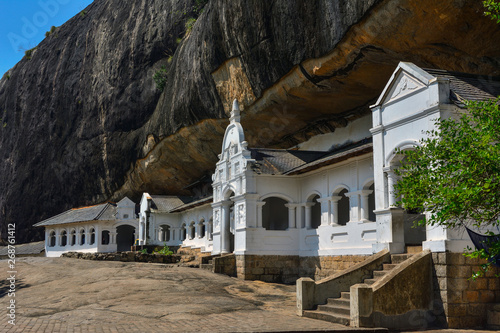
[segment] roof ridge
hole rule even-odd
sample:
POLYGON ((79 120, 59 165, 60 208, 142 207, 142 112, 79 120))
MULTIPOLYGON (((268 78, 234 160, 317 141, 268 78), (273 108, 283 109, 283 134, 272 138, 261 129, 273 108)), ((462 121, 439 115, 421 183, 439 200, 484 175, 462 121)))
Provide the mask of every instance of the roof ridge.
POLYGON ((105 206, 103 208, 97 215, 93 220, 100 220, 98 219, 102 216, 109 206, 116 206, 116 204, 110 202, 106 202, 105 206))
POLYGON ((487 77, 487 78, 500 81, 500 76, 491 76, 487 74, 476 74, 464 72, 446 70, 442 69, 425 68, 421 68, 430 74, 433 74, 428 71, 430 71, 444 73, 455 75, 457 75, 474 78, 483 77, 487 77))

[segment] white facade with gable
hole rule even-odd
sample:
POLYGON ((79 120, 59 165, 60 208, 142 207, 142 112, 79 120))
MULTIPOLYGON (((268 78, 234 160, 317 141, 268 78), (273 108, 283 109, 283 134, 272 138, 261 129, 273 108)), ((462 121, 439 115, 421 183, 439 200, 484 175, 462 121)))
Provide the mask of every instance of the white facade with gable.
POLYGON ((374 247, 374 252, 387 248, 396 253, 404 252, 404 245, 410 243, 422 243, 424 249, 430 249, 435 252, 462 252, 466 246, 473 246, 464 230, 448 229, 438 226, 427 226, 425 230, 410 229, 412 219, 402 209, 394 207, 398 198, 392 189, 397 180, 394 170, 398 168, 401 156, 395 155, 396 150, 411 149, 428 136, 424 132, 436 129, 435 121, 440 118, 445 119, 463 112, 457 105, 451 103, 450 78, 435 76, 411 63, 402 62, 396 69, 375 105, 372 106, 373 126, 371 132, 373 136, 374 154, 374 176, 376 192, 377 243, 374 247), (408 240, 412 236, 417 238, 408 240))

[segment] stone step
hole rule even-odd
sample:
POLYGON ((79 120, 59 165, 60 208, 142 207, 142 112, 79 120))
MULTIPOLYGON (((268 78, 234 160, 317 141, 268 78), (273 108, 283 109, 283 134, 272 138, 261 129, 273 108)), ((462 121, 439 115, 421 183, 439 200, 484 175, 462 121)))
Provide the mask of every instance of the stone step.
POLYGON ((396 264, 383 264, 383 270, 385 271, 389 271, 396 267, 398 265, 396 264))
POLYGON ((392 264, 399 264, 408 259, 412 257, 413 255, 414 254, 410 254, 406 253, 407 254, 395 254, 391 255, 391 260, 392 264))
POLYGON ((327 300, 327 304, 334 306, 338 306, 351 308, 350 307, 350 301, 349 299, 341 298, 328 298, 327 300))
POLYGON ((407 245, 406 248, 406 252, 409 254, 414 254, 419 253, 423 251, 422 245, 407 245))
POLYGON ((202 269, 207 270, 213 272, 213 264, 201 264, 200 267, 202 269))
POLYGON ((378 279, 365 279, 364 282, 365 284, 370 285, 374 284, 377 280, 378 279))
POLYGON ((328 304, 324 305, 318 305, 318 311, 331 313, 333 314, 345 316, 350 316, 350 307, 332 305, 328 304))
POLYGON ((350 292, 341 292, 341 297, 339 298, 344 299, 350 300, 350 292))
POLYGON ((342 324, 343 325, 348 326, 350 322, 350 316, 334 314, 332 313, 317 310, 313 311, 304 311, 304 317, 308 317, 310 318, 322 320, 334 323, 342 324))
POLYGON ((373 278, 376 279, 380 278, 387 274, 388 272, 389 271, 384 271, 384 270, 382 271, 373 271, 373 278))

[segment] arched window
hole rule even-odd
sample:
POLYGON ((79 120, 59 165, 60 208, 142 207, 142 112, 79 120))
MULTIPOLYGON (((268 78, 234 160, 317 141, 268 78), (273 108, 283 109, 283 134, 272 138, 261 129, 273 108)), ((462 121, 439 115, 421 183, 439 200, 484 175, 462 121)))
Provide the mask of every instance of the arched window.
POLYGON ((163 225, 161 226, 160 227, 160 235, 159 240, 165 242, 171 241, 170 240, 170 226, 168 225, 163 225))
POLYGON ((49 247, 54 247, 56 244, 56 235, 55 231, 51 231, 49 235, 49 247))
POLYGON ((320 198, 319 195, 315 195, 311 200, 314 204, 311 208, 311 228, 313 229, 317 229, 321 224, 321 203, 317 201, 320 198))
POLYGON ((74 228, 72 231, 71 229, 70 236, 70 244, 68 244, 72 246, 76 244, 76 231, 74 228))
POLYGON ((204 238, 205 236, 206 231, 205 228, 205 224, 204 220, 201 220, 199 223, 199 233, 198 237, 200 238, 204 238))
POLYGON ((108 245, 110 242, 110 232, 107 230, 103 230, 102 233, 102 239, 101 244, 104 245, 108 245))
POLYGON ((186 240, 187 236, 187 232, 186 227, 184 224, 181 231, 182 231, 182 241, 186 240))
POLYGON ((95 230, 96 229, 92 228, 90 230, 90 245, 93 245, 95 242, 95 230))
POLYGON ((350 217, 350 206, 349 199, 345 194, 349 191, 346 189, 341 190, 338 195, 342 198, 338 201, 338 224, 341 225, 346 225, 348 221, 349 223, 350 217))
POLYGON ((287 201, 277 197, 271 197, 264 199, 265 204, 262 208, 262 225, 265 229, 270 230, 286 230, 288 227, 288 215, 289 209, 286 207, 287 201))
POLYGON ((66 230, 62 230, 64 231, 61 231, 60 236, 60 246, 66 246, 67 244, 67 234, 66 230))
POLYGON ((373 192, 368 195, 368 220, 371 221, 376 221, 376 216, 374 212, 375 210, 375 197, 374 184, 372 184, 368 189, 372 191, 373 192))
POLYGON ((79 245, 84 245, 85 243, 85 231, 84 229, 80 229, 79 234, 79 245))
POLYGON ((195 237, 195 226, 194 222, 191 222, 189 226, 189 239, 194 239, 195 237))

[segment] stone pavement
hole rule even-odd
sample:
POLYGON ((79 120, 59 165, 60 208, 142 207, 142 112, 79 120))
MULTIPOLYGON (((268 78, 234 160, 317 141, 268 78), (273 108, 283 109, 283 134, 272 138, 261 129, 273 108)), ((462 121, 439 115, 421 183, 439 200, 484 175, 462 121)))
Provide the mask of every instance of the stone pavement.
MULTIPOLYGON (((0 333, 13 332, 59 333, 64 332, 141 332, 328 332, 387 331, 382 329, 356 329, 312 319, 295 316, 295 286, 240 280, 198 269, 157 264, 93 261, 76 259, 31 257, 16 259, 17 278, 16 285, 16 326, 7 323, 8 285, 5 280, 0 282, 0 303, 5 312, 0 318, 0 333)), ((0 267, 7 273, 7 260, 0 260, 0 267)), ((458 332, 454 330, 439 330, 432 333, 458 332)))
MULTIPOLYGON (((157 264, 93 261, 64 258, 18 258, 16 263, 18 274, 16 284, 16 326, 7 323, 6 309, 0 324, 0 332, 211 332, 261 332, 354 331, 346 326, 295 316, 295 286, 240 280, 198 269, 157 264)), ((5 309, 9 301, 4 282, 0 287, 1 305, 5 309)), ((7 262, 2 259, 0 265, 6 273, 7 262)))

